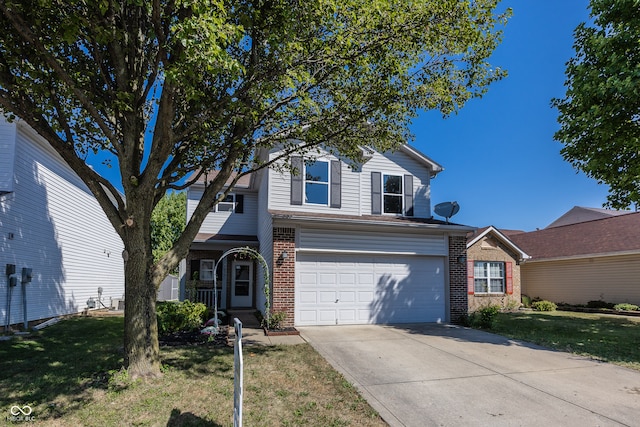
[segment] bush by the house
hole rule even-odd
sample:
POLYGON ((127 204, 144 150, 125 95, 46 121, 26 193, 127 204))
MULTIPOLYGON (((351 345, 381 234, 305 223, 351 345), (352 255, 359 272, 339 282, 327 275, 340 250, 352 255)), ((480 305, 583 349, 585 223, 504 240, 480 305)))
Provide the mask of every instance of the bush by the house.
POLYGON ((601 300, 592 300, 587 302, 587 307, 589 308, 602 309, 602 308, 607 309, 613 309, 615 305, 615 304, 611 303, 601 300))
POLYGON ((540 311, 554 311, 557 309, 557 305, 554 303, 550 301, 544 300, 540 301, 532 302, 532 306, 533 310, 540 311))
POLYGON ((187 300, 181 302, 166 301, 157 303, 157 309, 158 331, 160 335, 186 330, 192 330, 198 328, 203 322, 207 309, 206 305, 199 303, 194 303, 187 300))
POLYGON ((469 315, 469 322, 470 326, 475 328, 490 329, 493 323, 495 316, 501 311, 501 307, 497 305, 489 305, 478 310, 474 312, 469 315))
POLYGON ((640 306, 628 303, 620 303, 622 304, 617 304, 614 306, 614 310, 619 311, 636 311, 640 310, 640 306))
POLYGON ((531 307, 531 298, 528 296, 523 294, 522 296, 521 294, 521 300, 524 307, 529 308, 531 307))

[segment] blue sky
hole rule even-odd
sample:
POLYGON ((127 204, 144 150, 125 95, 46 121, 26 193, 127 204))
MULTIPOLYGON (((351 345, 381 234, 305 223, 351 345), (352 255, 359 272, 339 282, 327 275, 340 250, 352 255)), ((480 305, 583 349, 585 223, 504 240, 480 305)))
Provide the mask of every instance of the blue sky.
POLYGON ((530 231, 545 227, 574 206, 601 207, 606 201, 607 187, 576 171, 560 155, 561 144, 553 140, 553 134, 558 128, 557 111, 550 106, 551 98, 564 96, 565 64, 573 55, 573 31, 579 22, 589 21, 588 0, 505 0, 498 7, 513 9, 513 15, 504 29, 503 41, 494 53, 491 64, 508 70, 509 77, 491 86, 484 98, 470 101, 458 114, 445 119, 435 111, 423 114, 411 125, 416 138, 412 145, 446 168, 432 182, 432 205, 446 201, 457 201, 461 207, 453 222, 479 227, 493 225, 500 228, 530 231))

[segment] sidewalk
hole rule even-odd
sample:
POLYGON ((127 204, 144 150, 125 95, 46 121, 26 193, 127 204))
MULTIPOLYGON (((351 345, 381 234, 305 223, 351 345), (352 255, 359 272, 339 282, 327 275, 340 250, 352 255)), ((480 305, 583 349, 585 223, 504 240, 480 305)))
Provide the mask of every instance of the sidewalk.
MULTIPOLYGON (((243 327, 242 332, 242 341, 244 346, 259 345, 265 346, 278 345, 289 345, 302 344, 307 342, 299 335, 283 335, 269 336, 265 335, 264 330, 255 327, 247 328, 243 327)), ((235 342, 235 330, 233 326, 229 326, 228 342, 235 342)))

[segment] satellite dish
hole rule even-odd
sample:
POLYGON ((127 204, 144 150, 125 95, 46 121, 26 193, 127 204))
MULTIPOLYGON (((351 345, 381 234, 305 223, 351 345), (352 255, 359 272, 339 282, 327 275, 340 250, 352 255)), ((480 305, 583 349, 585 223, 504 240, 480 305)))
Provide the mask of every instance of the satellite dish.
POLYGON ((446 222, 448 223, 449 219, 457 213, 458 213, 460 208, 459 204, 455 201, 451 202, 446 202, 440 203, 434 206, 434 212, 438 215, 446 218, 446 222))

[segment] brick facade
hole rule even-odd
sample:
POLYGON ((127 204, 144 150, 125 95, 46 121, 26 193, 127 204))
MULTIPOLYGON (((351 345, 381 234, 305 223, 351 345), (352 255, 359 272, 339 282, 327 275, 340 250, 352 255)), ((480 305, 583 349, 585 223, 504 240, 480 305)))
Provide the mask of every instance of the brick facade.
POLYGON ((462 317, 468 313, 467 276, 467 269, 466 262, 459 262, 459 257, 466 257, 466 236, 449 236, 449 265, 450 299, 449 306, 451 323, 460 323, 462 317))
POLYGON ((512 262, 512 294, 494 295, 482 294, 468 295, 469 304, 469 311, 472 312, 490 305, 498 305, 504 308, 516 308, 520 306, 521 296, 521 281, 520 266, 518 262, 518 255, 498 240, 488 234, 471 246, 468 250, 467 259, 470 261, 487 261, 512 262))
POLYGON ((272 312, 285 312, 287 316, 281 326, 289 327, 294 325, 295 307, 295 228, 287 228, 282 227, 273 229, 273 271, 272 312), (287 251, 287 258, 283 260, 282 255, 283 251, 287 251))

